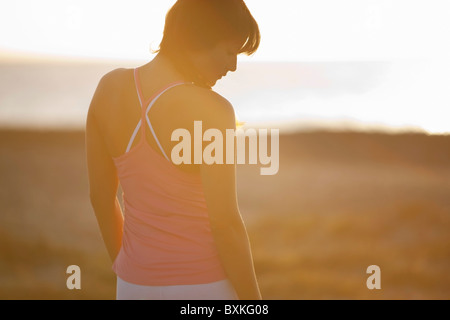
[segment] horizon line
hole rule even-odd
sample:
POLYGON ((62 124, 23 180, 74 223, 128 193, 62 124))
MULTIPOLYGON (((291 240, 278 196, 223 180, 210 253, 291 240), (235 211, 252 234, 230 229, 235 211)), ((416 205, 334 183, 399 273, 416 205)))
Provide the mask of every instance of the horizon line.
MULTIPOLYGON (((55 53, 26 51, 22 50, 13 50, 0 47, 0 63, 41 63, 45 62, 52 63, 104 63, 108 64, 127 63, 139 63, 148 62, 154 58, 155 54, 149 52, 148 58, 113 57, 93 55, 72 55, 55 53)), ((279 64, 286 63, 331 62, 393 62, 401 60, 403 61, 412 60, 410 61, 424 60, 417 58, 381 58, 377 59, 369 58, 351 58, 317 59, 310 58, 292 59, 262 59, 249 57, 245 57, 240 62, 238 57, 238 63, 281 63, 279 64)))
MULTIPOLYGON (((392 126, 375 123, 366 123, 362 121, 355 121, 341 120, 329 121, 300 120, 296 121, 247 121, 240 128, 244 130, 251 129, 279 129, 280 135, 287 135, 303 133, 319 132, 340 133, 348 132, 366 134, 386 134, 391 135, 414 134, 418 134, 438 136, 450 136, 450 131, 440 132, 432 132, 418 126, 392 126)), ((73 132, 84 131, 84 124, 71 122, 71 123, 56 124, 48 122, 35 123, 31 122, 13 123, 0 123, 0 131, 29 131, 52 132, 73 132)))

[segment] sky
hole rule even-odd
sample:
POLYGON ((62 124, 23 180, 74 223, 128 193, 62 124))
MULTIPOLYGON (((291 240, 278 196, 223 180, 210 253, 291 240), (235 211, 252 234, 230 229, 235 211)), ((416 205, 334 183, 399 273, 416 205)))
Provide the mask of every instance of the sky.
MULTIPOLYGON (((443 58, 450 55, 450 42, 448 36, 450 29, 450 1, 446 0, 276 0, 247 0, 246 4, 258 22, 262 33, 262 43, 259 51, 251 58, 243 56, 240 60, 265 61, 351 60, 370 60, 436 58, 443 58)), ((0 0, 0 51, 4 54, 20 51, 24 53, 120 59, 146 59, 150 57, 149 48, 157 48, 162 35, 165 14, 175 0, 130 0, 126 1, 108 0, 0 0)))
MULTIPOLYGON (((260 49, 251 57, 239 56, 239 61, 298 62, 400 62, 386 74, 386 81, 377 88, 373 96, 342 95, 342 101, 320 97, 307 103, 316 116, 334 115, 335 110, 341 110, 343 115, 362 121, 378 121, 393 125, 405 123, 420 126, 431 132, 450 132, 450 127, 446 120, 450 111, 450 98, 447 92, 450 85, 450 0, 245 0, 246 4, 259 24, 262 36, 260 49), (395 118, 392 112, 392 105, 405 106, 396 110, 395 118), (360 109, 361 104, 373 104, 371 108, 360 109), (378 114, 372 115, 373 110, 377 110, 378 114)), ((151 49, 157 48, 162 37, 165 15, 176 0, 0 0, 0 60, 43 57, 80 59, 121 60, 148 60, 152 58, 151 49)), ((334 83, 338 84, 350 77, 357 88, 359 80, 351 74, 360 71, 348 69, 331 71, 339 74, 334 83)), ((365 82, 371 74, 363 74, 358 77, 365 82)))

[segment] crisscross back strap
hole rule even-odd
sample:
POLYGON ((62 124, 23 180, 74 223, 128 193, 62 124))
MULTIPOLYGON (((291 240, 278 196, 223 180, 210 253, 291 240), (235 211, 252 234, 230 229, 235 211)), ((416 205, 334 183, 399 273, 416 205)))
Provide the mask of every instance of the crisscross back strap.
POLYGON ((144 109, 143 101, 144 101, 140 84, 138 72, 137 67, 134 70, 134 77, 135 85, 137 92, 141 108, 141 118, 136 127, 131 137, 128 145, 126 150, 126 154, 131 149, 134 139, 141 128, 141 139, 145 139, 145 126, 142 125, 144 117, 148 125, 157 144, 165 158, 170 161, 162 147, 156 135, 149 119, 148 114, 151 108, 157 100, 161 96, 167 91, 174 87, 181 85, 186 83, 184 82, 176 82, 168 85, 162 89, 157 92, 151 99, 146 109, 144 109))

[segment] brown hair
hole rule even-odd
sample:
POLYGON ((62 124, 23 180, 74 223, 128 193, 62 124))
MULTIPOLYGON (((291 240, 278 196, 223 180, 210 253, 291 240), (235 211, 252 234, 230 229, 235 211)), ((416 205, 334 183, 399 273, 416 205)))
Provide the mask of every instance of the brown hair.
POLYGON ((187 77, 198 84, 202 85, 199 77, 187 57, 186 52, 198 51, 212 48, 221 42, 229 40, 238 40, 242 42, 242 46, 238 53, 243 53, 249 55, 253 54, 259 46, 260 42, 260 34, 258 25, 245 4, 243 0, 178 0, 169 11, 166 16, 163 38, 157 51, 168 57, 179 71, 187 77))

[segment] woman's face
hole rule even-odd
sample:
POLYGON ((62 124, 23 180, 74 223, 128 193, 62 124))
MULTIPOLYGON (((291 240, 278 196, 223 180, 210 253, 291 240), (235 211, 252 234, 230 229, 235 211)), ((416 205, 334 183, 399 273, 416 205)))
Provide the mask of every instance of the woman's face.
POLYGON ((226 41, 218 44, 213 48, 192 53, 191 60, 193 62, 194 66, 206 84, 211 87, 215 85, 215 83, 230 71, 233 72, 237 69, 237 56, 242 44, 241 42, 233 41, 226 41))

